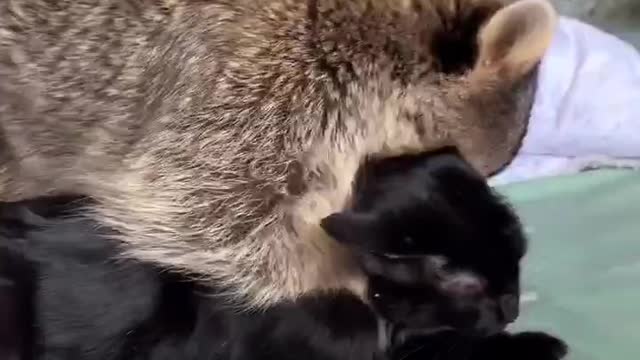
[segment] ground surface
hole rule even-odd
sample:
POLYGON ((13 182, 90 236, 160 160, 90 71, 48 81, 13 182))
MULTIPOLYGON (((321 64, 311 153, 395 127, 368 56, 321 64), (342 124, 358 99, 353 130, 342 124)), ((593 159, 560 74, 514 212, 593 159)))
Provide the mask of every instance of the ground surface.
POLYGON ((640 277, 640 228, 637 215, 640 211, 640 172, 621 170, 599 170, 571 176, 542 179, 501 188, 514 204, 522 217, 530 239, 530 251, 525 259, 522 314, 515 328, 522 330, 546 330, 556 334, 568 342, 572 350, 568 360, 640 360, 640 324, 638 320, 638 305, 640 301, 640 289, 637 285, 640 277))

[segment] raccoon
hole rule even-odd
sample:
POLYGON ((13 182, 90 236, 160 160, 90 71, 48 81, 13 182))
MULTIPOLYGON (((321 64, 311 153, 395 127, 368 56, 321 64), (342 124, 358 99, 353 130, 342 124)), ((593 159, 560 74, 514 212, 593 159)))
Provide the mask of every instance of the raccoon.
POLYGON ((84 194, 98 201, 85 212, 99 222, 117 230, 124 256, 150 262, 226 289, 225 298, 240 309, 256 309, 311 293, 341 289, 366 297, 366 279, 344 246, 331 241, 319 224, 321 219, 344 208, 350 199, 354 177, 360 163, 368 156, 387 157, 454 145, 482 175, 492 174, 509 162, 523 138, 535 88, 535 72, 554 32, 557 14, 545 0, 521 0, 512 4, 499 0, 6 0, 0 5, 0 201, 13 201, 47 195, 84 194))

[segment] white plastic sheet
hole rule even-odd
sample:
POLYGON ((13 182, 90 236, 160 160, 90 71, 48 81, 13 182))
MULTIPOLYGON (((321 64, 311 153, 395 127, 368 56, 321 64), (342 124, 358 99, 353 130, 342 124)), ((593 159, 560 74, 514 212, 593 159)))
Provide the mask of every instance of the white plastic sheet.
POLYGON ((562 17, 551 45, 540 66, 537 91, 526 136, 522 146, 514 160, 509 166, 491 179, 492 184, 510 183, 539 177, 575 173, 587 168, 614 167, 625 167, 640 168, 640 53, 630 45, 615 37, 591 26, 573 19, 562 17))

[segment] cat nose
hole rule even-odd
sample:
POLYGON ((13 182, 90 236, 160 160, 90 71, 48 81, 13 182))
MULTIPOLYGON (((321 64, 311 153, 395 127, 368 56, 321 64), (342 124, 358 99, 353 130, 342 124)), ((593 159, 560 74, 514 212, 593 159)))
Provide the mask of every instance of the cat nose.
POLYGON ((451 279, 445 282, 443 286, 444 290, 449 293, 457 297, 474 297, 480 295, 484 292, 484 287, 481 281, 474 276, 464 275, 456 275, 451 279))
POLYGON ((511 323, 515 321, 519 315, 519 300, 518 296, 509 294, 510 295, 504 295, 500 297, 499 301, 499 307, 501 312, 504 319, 507 323, 511 323))

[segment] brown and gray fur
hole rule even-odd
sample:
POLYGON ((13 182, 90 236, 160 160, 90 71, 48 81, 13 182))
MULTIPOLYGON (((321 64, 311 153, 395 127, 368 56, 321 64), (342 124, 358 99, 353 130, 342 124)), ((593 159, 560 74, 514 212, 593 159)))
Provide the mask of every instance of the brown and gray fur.
POLYGON ((126 254, 225 285, 232 300, 244 308, 258 307, 313 291, 347 288, 361 295, 365 282, 347 253, 319 228, 319 219, 342 209, 349 200, 352 180, 360 161, 369 155, 385 156, 426 150, 453 144, 482 174, 489 175, 510 161, 525 131, 533 90, 535 68, 550 41, 556 14, 544 0, 524 0, 506 8, 500 0, 5 0, 0 3, 0 201, 15 200, 50 194, 79 193, 94 197, 100 204, 90 212, 102 222, 119 229, 126 254))

